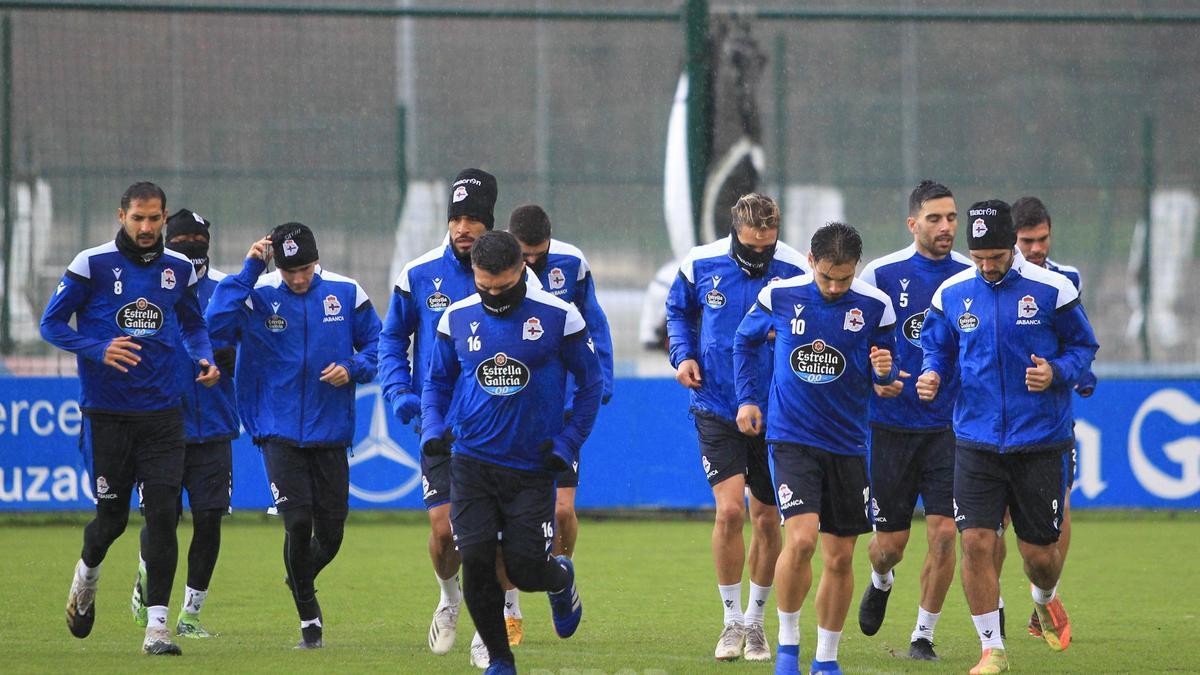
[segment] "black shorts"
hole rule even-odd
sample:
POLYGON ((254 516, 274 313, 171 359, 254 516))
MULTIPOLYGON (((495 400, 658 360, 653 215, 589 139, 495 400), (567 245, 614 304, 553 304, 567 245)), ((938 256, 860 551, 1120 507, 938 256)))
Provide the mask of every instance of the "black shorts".
POLYGON ((158 414, 143 416, 131 416, 100 413, 85 413, 80 438, 81 448, 93 480, 93 493, 98 503, 113 501, 123 501, 127 509, 135 484, 161 485, 180 489, 185 463, 185 441, 183 420, 180 411, 174 410, 158 414))
POLYGON ((506 553, 511 551, 526 557, 537 558, 546 556, 551 550, 555 528, 555 483, 552 477, 500 466, 455 454, 451 461, 451 523, 457 548, 498 540, 502 541, 506 553))
POLYGON ((429 457, 422 451, 420 458, 422 477, 423 500, 427 510, 448 503, 450 499, 450 455, 429 457))
POLYGON ((785 519, 801 514, 814 513, 819 515, 820 531, 837 536, 855 536, 872 531, 867 513, 870 491, 865 457, 835 454, 812 446, 784 443, 771 444, 772 466, 781 513, 785 519))
POLYGON ((969 449, 958 446, 956 453, 954 492, 954 518, 959 531, 971 528, 997 529, 1001 526, 1006 507, 1010 512, 1014 530, 1020 540, 1036 545, 1047 545, 1058 541, 1067 487, 1071 451, 1003 454, 969 449))
POLYGON ((1077 446, 1073 445, 1069 450, 1065 451, 1067 456, 1067 466, 1066 471, 1067 481, 1067 489, 1068 493, 1073 490, 1075 482, 1077 467, 1077 446))
POLYGON ((348 514, 349 480, 349 468, 346 448, 334 447, 304 448, 268 441, 261 445, 275 507, 280 511, 303 507, 312 507, 316 518, 345 518, 348 514))
POLYGON ((229 510, 232 487, 232 457, 231 440, 212 442, 187 444, 185 452, 185 468, 183 480, 183 486, 187 493, 191 511, 196 511, 216 509, 229 510))
POLYGON ((775 486, 772 482, 766 441, 763 436, 748 436, 742 433, 735 424, 716 416, 693 411, 701 454, 702 466, 711 487, 731 477, 739 475, 743 476, 754 497, 761 503, 775 505, 775 486))
POLYGON ((870 444, 871 511, 874 527, 877 531, 896 532, 909 530, 918 495, 922 497, 925 514, 930 515, 953 517, 954 463, 956 440, 952 430, 929 432, 905 432, 872 426, 870 444))

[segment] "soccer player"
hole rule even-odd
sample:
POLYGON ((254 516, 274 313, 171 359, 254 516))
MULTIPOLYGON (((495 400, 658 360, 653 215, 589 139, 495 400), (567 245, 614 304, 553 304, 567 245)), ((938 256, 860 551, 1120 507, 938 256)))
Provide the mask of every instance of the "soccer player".
POLYGON ((855 228, 835 221, 820 228, 812 237, 808 263, 813 274, 781 281, 764 288, 736 331, 733 357, 739 405, 737 423, 745 433, 762 433, 765 420, 759 403, 763 389, 769 389, 770 399, 765 421, 766 439, 770 445, 773 476, 786 534, 776 569, 779 634, 776 674, 799 672, 799 614, 811 585, 811 562, 820 532, 823 569, 816 597, 818 636, 810 673, 842 673, 837 660, 840 637, 853 592, 853 552, 858 535, 871 531, 867 512, 870 494, 866 463, 869 403, 872 384, 885 388, 897 379, 893 362, 895 314, 887 294, 854 277, 863 244, 855 228), (766 388, 757 362, 772 331, 775 335, 773 373, 766 388))
MULTIPOLYGON (((405 265, 396 282, 380 340, 380 380, 385 397, 401 422, 407 424, 421 415, 421 392, 430 358, 436 343, 436 327, 446 309, 453 303, 476 293, 470 262, 470 250, 480 236, 494 227, 494 207, 498 191, 496 178, 483 170, 471 168, 460 172, 451 184, 447 213, 449 242, 427 252, 405 265)), ((421 452, 423 497, 431 528, 429 550, 440 592, 428 635, 428 646, 434 654, 447 654, 454 645, 461 600, 458 575, 461 560, 450 528, 450 462, 447 456, 429 456, 421 452)))
POLYGON ((915 629, 911 635, 909 657, 921 660, 937 660, 932 638, 947 592, 954 575, 956 531, 953 520, 954 435, 951 426, 953 391, 933 405, 920 402, 913 387, 904 385, 911 373, 919 373, 922 359, 920 343, 921 328, 933 294, 945 279, 972 266, 970 260, 952 250, 957 226, 957 208, 951 191, 939 182, 922 181, 909 195, 907 226, 914 239, 912 245, 868 263, 859 277, 888 295, 897 314, 895 359, 901 378, 889 386, 890 398, 877 391, 871 401, 870 470, 874 532, 869 547, 871 578, 859 606, 859 627, 865 635, 876 635, 882 624, 894 578, 893 569, 902 559, 910 536, 912 514, 919 494, 923 499, 927 530, 927 551, 920 578, 921 593, 915 629))
POLYGON ((141 484, 146 530, 142 551, 148 573, 145 591, 148 619, 142 651, 151 655, 180 655, 167 624, 168 604, 177 562, 176 510, 184 469, 185 445, 179 386, 175 372, 180 333, 189 360, 200 368, 196 381, 210 387, 220 378, 194 287, 198 280, 190 259, 164 248, 162 233, 166 217, 166 196, 160 187, 143 181, 130 186, 122 196, 117 214, 120 226, 114 241, 80 252, 70 264, 41 318, 41 334, 49 343, 77 355, 84 420, 80 441, 95 483, 96 516, 84 529, 82 555, 77 563, 66 607, 67 627, 76 638, 88 637, 95 619, 95 598, 101 565, 110 546, 126 529, 134 485, 141 484), (68 324, 74 314, 76 329, 68 324))
MULTIPOLYGON (((575 305, 586 323, 604 374, 603 404, 608 402, 613 392, 613 358, 612 341, 607 319, 597 300, 594 282, 587 260, 578 248, 553 238, 551 222, 545 211, 539 205, 525 205, 513 210, 507 230, 514 235, 521 247, 526 267, 536 275, 545 291, 575 305)), ((572 557, 578 533, 578 521, 575 511, 575 497, 579 482, 580 457, 576 457, 567 469, 556 477, 556 534, 552 554, 572 557)), ((519 592, 509 584, 505 584, 505 618, 511 647, 519 644, 524 636, 519 603, 519 592)), ((565 415, 570 418, 574 389, 573 380, 569 376, 565 415)))
MULTIPOLYGON (((184 605, 178 616, 175 628, 177 635, 193 638, 213 637, 200 623, 200 615, 219 553, 222 517, 228 512, 232 486, 232 456, 231 441, 239 435, 233 380, 236 347, 213 340, 215 361, 224 376, 216 387, 201 387, 193 381, 203 373, 186 357, 181 339, 175 372, 182 398, 182 409, 186 443, 184 456, 183 487, 187 489, 193 524, 193 533, 188 555, 187 578, 184 605)), ((195 288, 201 309, 207 307, 217 283, 227 275, 211 267, 209 258, 210 222, 188 209, 181 209, 167 219, 165 233, 166 247, 190 259, 198 279, 195 288)), ((141 531, 141 554, 131 602, 135 623, 144 628, 148 622, 145 594, 147 572, 144 551, 148 548, 149 528, 144 526, 141 531)), ((177 499, 177 519, 182 516, 182 498, 177 499)))
POLYGON ((299 222, 282 224, 250 247, 241 271, 220 281, 207 309, 212 336, 220 340, 237 340, 240 345, 237 383, 239 415, 263 454, 274 502, 285 524, 284 557, 287 580, 300 619, 301 639, 297 647, 306 649, 323 647, 323 618, 314 587, 316 577, 334 559, 342 542, 348 509, 349 473, 347 450, 353 441, 356 384, 368 383, 375 377, 380 321, 365 291, 355 280, 321 269, 314 232, 299 222), (268 261, 273 258, 278 271, 263 276, 268 261), (252 368, 254 377, 243 377, 252 368))
POLYGON ((548 591, 556 631, 561 638, 573 635, 583 614, 571 558, 549 554, 554 536, 555 475, 570 466, 591 429, 602 397, 603 375, 585 323, 577 309, 528 283, 518 240, 507 232, 484 233, 471 248, 476 294, 451 305, 441 317, 422 399, 422 452, 436 457, 451 454, 451 516, 455 540, 462 554, 464 595, 478 632, 489 653, 488 673, 515 673, 514 658, 508 642, 503 615, 504 594, 495 570, 500 539, 506 574, 523 591, 548 591), (563 423, 567 372, 577 384, 571 420, 563 423), (457 409, 448 425, 447 416, 453 398, 457 409))
POLYGON ((922 332, 923 368, 915 386, 921 401, 935 401, 944 394, 942 380, 957 379, 961 388, 955 405, 954 427, 957 438, 954 493, 955 522, 961 534, 963 586, 982 647, 982 658, 971 673, 995 673, 1009 669, 1000 630, 998 577, 994 564, 997 529, 1009 508, 1044 637, 1053 650, 1065 650, 1070 644, 1070 624, 1053 602, 1061 569, 1061 554, 1057 547, 1068 479, 1069 451, 1074 445, 1070 396, 1072 389, 1086 373, 1099 347, 1074 287, 1065 277, 1027 262, 1014 247, 1017 238, 1008 204, 997 199, 973 204, 968 213, 968 246, 975 266, 948 279, 935 293, 922 332))
MULTIPOLYGON (((1077 291, 1081 292, 1081 277, 1077 268, 1057 263, 1049 258, 1051 239, 1051 217, 1043 202, 1036 197, 1028 196, 1016 200, 1012 206, 1012 214, 1017 233, 1017 247, 1026 261, 1064 275, 1071 281, 1077 291)), ((1070 449, 1071 463, 1068 472, 1068 488, 1064 502, 1063 515, 1058 546, 1064 563, 1068 552, 1071 532, 1070 495, 1075 473, 1075 447, 1070 449)), ((1090 369, 1075 387, 1076 393, 1082 397, 1092 396, 1098 379, 1090 369)), ((1034 637, 1043 637, 1036 609, 1029 618, 1028 631, 1034 637)), ((998 543, 996 559, 997 574, 1000 574, 1007 551, 1005 542, 1002 536, 998 543)), ((1054 610, 1066 614, 1060 598, 1057 594, 1051 604, 1057 605, 1054 610)))
MULTIPOLYGON (((669 355, 679 383, 691 390, 690 411, 695 419, 703 470, 713 492, 716 508, 712 542, 718 589, 724 612, 724 625, 714 653, 717 660, 732 660, 742 656, 751 661, 770 661, 770 649, 763 628, 764 610, 774 578, 781 537, 765 442, 760 429, 748 434, 737 426, 737 401, 733 378, 733 336, 760 291, 772 280, 805 274, 803 255, 778 240, 780 213, 774 201, 760 194, 746 194, 732 208, 732 231, 728 237, 693 249, 683 260, 666 302, 669 355), (749 603, 744 614, 740 584, 747 555, 743 538, 747 485, 750 489, 749 603)), ((754 355, 754 365, 763 373, 770 371, 769 349, 754 355)), ((765 404, 765 390, 756 403, 765 404)))

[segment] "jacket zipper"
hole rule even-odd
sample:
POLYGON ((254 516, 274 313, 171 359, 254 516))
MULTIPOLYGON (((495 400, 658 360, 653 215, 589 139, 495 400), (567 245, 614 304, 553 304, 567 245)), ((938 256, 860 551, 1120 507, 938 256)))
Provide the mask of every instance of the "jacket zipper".
POLYGON ((1002 347, 999 328, 1000 324, 1000 285, 1003 281, 1003 277, 993 288, 994 339, 1001 397, 1000 406, 1001 416, 1000 441, 998 445, 998 452, 1003 453, 1007 428, 1006 400, 1004 381, 1004 371, 1002 359, 1002 347))
POLYGON ((303 347, 302 358, 300 412, 298 421, 299 427, 298 439, 302 445, 304 438, 304 407, 306 396, 307 360, 307 336, 309 327, 307 319, 307 311, 308 297, 307 296, 301 297, 302 303, 304 321, 303 322, 303 347))

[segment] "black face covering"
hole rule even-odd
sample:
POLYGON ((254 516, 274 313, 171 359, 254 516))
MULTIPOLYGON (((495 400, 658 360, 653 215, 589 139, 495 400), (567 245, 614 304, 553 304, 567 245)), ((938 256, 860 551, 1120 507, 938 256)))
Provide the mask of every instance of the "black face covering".
POLYGON ((164 247, 163 239, 160 235, 153 245, 147 248, 140 247, 126 232, 121 226, 115 239, 115 243, 119 251, 128 259, 139 264, 148 265, 162 254, 164 247))
POLYGON ((511 313, 518 307, 526 296, 527 288, 525 279, 521 279, 517 284, 498 294, 492 294, 477 288, 485 311, 494 316, 502 317, 511 313))
POLYGON ((182 254, 190 259, 198 274, 208 265, 209 261, 208 250, 209 252, 209 242, 206 240, 198 241, 184 241, 167 244, 167 247, 182 254))
POLYGON ((769 265, 773 258, 777 244, 772 244, 761 252, 756 252, 753 248, 742 243, 737 236, 737 230, 733 227, 731 235, 731 255, 737 264, 749 275, 753 277, 760 277, 767 273, 769 265))
POLYGON ((546 268, 548 264, 548 251, 546 251, 537 256, 534 262, 530 263, 527 258, 526 262, 527 266, 533 271, 535 275, 540 275, 546 268))

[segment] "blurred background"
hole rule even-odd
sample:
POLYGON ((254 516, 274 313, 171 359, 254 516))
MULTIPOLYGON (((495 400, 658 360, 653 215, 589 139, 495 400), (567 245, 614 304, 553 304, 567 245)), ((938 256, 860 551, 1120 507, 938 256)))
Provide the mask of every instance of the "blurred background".
POLYGON ((134 180, 152 180, 166 188, 169 212, 185 206, 213 220, 213 265, 235 272, 250 243, 278 223, 297 219, 315 228, 324 267, 359 279, 382 314, 400 263, 438 244, 445 225, 446 184, 461 167, 480 166, 499 177, 498 225, 521 203, 540 202, 552 216, 556 237, 580 246, 589 258, 613 329, 620 375, 655 375, 670 369, 639 324, 655 272, 675 260, 682 240, 703 243, 722 232, 702 226, 700 201, 686 236, 671 238, 663 205, 669 120, 690 52, 710 96, 722 90, 724 73, 740 72, 731 97, 705 102, 707 136, 690 138, 692 172, 701 148, 711 173, 721 157, 720 125, 751 100, 753 121, 737 127, 753 141, 757 188, 781 200, 787 225, 782 238, 803 251, 811 230, 830 217, 842 217, 864 233, 867 260, 910 243, 904 224, 907 194, 922 177, 943 181, 955 191, 961 212, 974 200, 1038 195, 1054 217, 1052 259, 1081 268, 1085 303, 1101 340, 1100 364, 1194 364, 1200 356, 1194 256, 1200 165, 1200 40, 1194 2, 1031 0, 988 4, 993 20, 952 20, 979 7, 971 1, 907 2, 895 7, 914 19, 880 18, 876 2, 756 0, 752 7, 692 1, 462 0, 463 16, 397 16, 410 2, 287 1, 204 11, 205 5, 171 4, 188 11, 117 11, 113 3, 52 10, 53 2, 3 2, 3 163, 10 190, 4 257, 3 364, 12 374, 73 374, 75 358, 40 341, 36 323, 65 266, 78 251, 113 238, 120 193, 134 180), (1139 285, 1139 262, 1151 259, 1149 295, 1139 285), (1138 323, 1147 298, 1152 312, 1144 335, 1138 323), (696 11, 703 11, 708 35, 694 33, 696 11), (1107 11, 1126 20, 1088 20, 1107 11), (1138 227, 1150 214, 1151 236, 1138 227), (719 40, 734 34, 741 47, 719 40))

